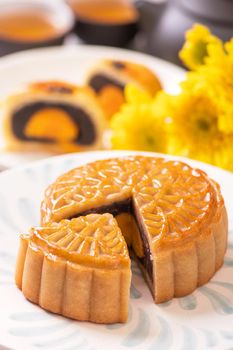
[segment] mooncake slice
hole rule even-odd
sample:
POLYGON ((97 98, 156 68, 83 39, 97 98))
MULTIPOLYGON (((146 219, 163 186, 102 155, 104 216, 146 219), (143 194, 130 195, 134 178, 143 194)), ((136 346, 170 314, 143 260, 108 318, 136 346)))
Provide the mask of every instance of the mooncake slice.
POLYGON ((126 322, 128 313, 129 290, 131 278, 130 261, 126 243, 116 222, 111 214, 92 214, 69 220, 64 220, 58 223, 49 223, 43 227, 32 228, 28 235, 20 235, 20 247, 18 255, 16 273, 16 283, 28 300, 39 305, 46 310, 75 319, 103 323, 126 322))
POLYGON ((57 222, 63 219, 68 219, 93 213, 110 213, 115 216, 128 245, 133 251, 137 261, 144 274, 156 303, 164 302, 176 297, 180 297, 190 294, 198 287, 208 282, 223 263, 227 242, 227 214, 219 186, 202 171, 191 167, 181 162, 157 158, 137 156, 97 161, 77 168, 59 177, 46 191, 41 210, 42 224, 50 221, 57 222))
POLYGON ((110 118, 113 114, 117 112, 124 101, 124 89, 127 83, 131 83, 146 91, 153 96, 161 89, 161 84, 157 76, 148 68, 140 64, 118 60, 112 60, 104 60, 97 62, 97 64, 90 68, 86 78, 86 84, 93 89, 96 93, 107 117, 110 118))
POLYGON ((57 81, 47 81, 32 84, 24 91, 9 97, 5 103, 4 114, 4 134, 6 142, 6 146, 9 150, 24 151, 46 151, 60 153, 96 149, 102 148, 103 134, 105 130, 105 117, 101 108, 93 92, 87 87, 80 87, 63 82, 57 81))

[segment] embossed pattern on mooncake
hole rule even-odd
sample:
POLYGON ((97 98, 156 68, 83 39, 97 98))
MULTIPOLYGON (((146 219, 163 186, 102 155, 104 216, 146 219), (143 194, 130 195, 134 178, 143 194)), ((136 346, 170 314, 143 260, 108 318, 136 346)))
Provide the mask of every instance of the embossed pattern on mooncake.
POLYGON ((172 244, 182 242, 199 233, 215 215, 217 208, 223 205, 222 197, 217 195, 218 190, 203 171, 194 169, 183 163, 175 161, 168 161, 161 158, 137 157, 122 158, 98 161, 75 169, 62 176, 52 185, 48 188, 42 207, 42 221, 57 221, 79 215, 87 210, 93 209, 109 204, 132 198, 136 210, 146 228, 153 244, 172 244))
POLYGON ((114 217, 110 214, 92 214, 86 216, 49 224, 45 227, 32 228, 29 235, 20 235, 20 246, 17 260, 15 277, 16 283, 27 299, 49 311, 79 320, 90 321, 100 323, 108 323, 123 322, 127 321, 130 283, 131 279, 130 260, 125 241, 114 217))
POLYGON ((55 256, 64 258, 75 263, 89 262, 91 263, 94 259, 95 264, 107 262, 111 264, 111 260, 117 257, 118 261, 114 261, 113 265, 128 264, 129 260, 127 246, 116 221, 111 214, 105 214, 101 215, 95 214, 91 214, 70 220, 63 220, 58 223, 50 223, 44 227, 36 227, 31 229, 30 234, 30 242, 34 243, 48 253, 54 254, 55 256))
POLYGON ((217 199, 215 189, 207 178, 206 174, 199 170, 195 170, 184 164, 177 162, 171 162, 162 162, 150 171, 133 189, 133 196, 143 222, 153 243, 169 243, 173 244, 180 240, 182 244, 192 236, 200 233, 198 229, 201 225, 203 229, 214 216, 216 211, 217 199))

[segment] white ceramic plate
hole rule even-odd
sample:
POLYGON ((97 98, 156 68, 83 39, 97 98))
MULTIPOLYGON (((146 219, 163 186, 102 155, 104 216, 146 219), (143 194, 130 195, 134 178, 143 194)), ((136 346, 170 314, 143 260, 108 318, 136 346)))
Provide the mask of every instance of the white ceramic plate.
POLYGON ((18 247, 18 232, 27 232, 28 227, 39 223, 39 207, 45 187, 57 178, 57 176, 72 168, 93 160, 130 154, 134 152, 102 152, 82 153, 51 158, 29 165, 8 171, 0 174, 0 343, 18 350, 27 349, 60 350, 114 350, 133 349, 160 350, 231 349, 233 345, 233 211, 233 175, 227 172, 211 166, 190 160, 184 160, 189 164, 201 168, 221 184, 222 189, 229 215, 230 229, 229 243, 224 266, 216 274, 211 282, 195 291, 192 295, 182 298, 173 300, 165 304, 155 305, 137 267, 133 263, 133 280, 131 292, 129 321, 125 324, 117 324, 109 326, 73 321, 49 313, 25 300, 22 294, 16 287, 14 283, 14 268, 16 255, 18 247))
MULTIPOLYGON (((9 95, 22 88, 27 84, 31 82, 51 79, 66 80, 78 84, 83 84, 85 74, 88 68, 99 59, 108 58, 120 59, 138 62, 147 66, 159 76, 166 91, 175 93, 179 90, 178 85, 184 75, 184 71, 180 68, 174 65, 154 57, 132 51, 120 49, 95 46, 87 46, 81 45, 79 46, 69 46, 53 48, 47 48, 32 50, 10 55, 0 59, 0 101, 9 95)), ((25 154, 0 152, 0 164, 10 167, 47 156, 49 154, 25 154)), ((0 127, 0 148, 4 146, 0 127)), ((0 118, 2 117, 0 108, 0 118)))

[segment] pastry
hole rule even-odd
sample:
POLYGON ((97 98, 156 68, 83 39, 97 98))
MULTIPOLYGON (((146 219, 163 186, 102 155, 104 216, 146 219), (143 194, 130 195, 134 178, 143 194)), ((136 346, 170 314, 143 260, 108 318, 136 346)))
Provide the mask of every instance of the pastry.
MULTIPOLYGON (((181 297, 191 293, 198 287, 208 282, 213 275, 222 266, 227 242, 227 214, 219 186, 202 171, 191 167, 181 162, 152 157, 130 156, 130 157, 102 160, 98 161, 76 168, 61 176, 47 188, 41 207, 41 224, 45 227, 56 227, 81 216, 81 220, 86 220, 91 215, 96 215, 100 217, 111 214, 115 217, 119 227, 118 240, 122 233, 127 243, 144 275, 156 303, 164 302, 176 297, 181 297)), ((128 306, 127 301, 130 276, 127 263, 126 273, 127 277, 124 286, 118 281, 118 285, 114 283, 115 288, 121 290, 120 294, 127 295, 123 304, 119 303, 118 308, 120 313, 127 315, 128 306)), ((24 239, 18 261, 17 284, 21 288, 21 279, 25 272, 27 257, 24 264, 25 249, 24 239)), ((104 309, 100 319, 91 319, 97 322, 123 322, 127 318, 109 318, 108 310, 104 309)), ((54 275, 59 275, 63 269, 54 259, 54 275)), ((37 273, 36 264, 32 256, 30 271, 37 273)), ((84 271, 89 271, 89 264, 83 259, 81 264, 84 271)), ((93 296, 87 280, 85 286, 91 301, 93 296)), ((30 291, 25 281, 23 288, 24 293, 27 298, 30 291)), ((36 279, 29 273, 26 278, 31 282, 36 279)), ((64 256, 66 264, 70 264, 70 256, 64 256)), ((108 277, 105 273, 103 285, 108 284, 108 277)), ((49 282, 50 276, 45 269, 45 279, 49 282)), ((50 238, 45 237, 43 243, 46 247, 50 238)), ((63 313, 63 306, 53 312, 63 313)), ((98 266, 98 257, 93 266, 98 266)), ((75 318, 85 319, 76 314, 75 318)), ((78 274, 72 278, 79 279, 78 274)), ((112 235, 114 243, 116 235, 112 235)), ((104 228, 101 223, 99 228, 104 228)), ((128 257, 124 252, 127 261, 128 257)), ((54 242, 59 245, 59 241, 54 242)))
POLYGON ((8 150, 47 151, 59 153, 102 148, 102 138, 105 127, 105 117, 93 92, 87 87, 80 87, 63 82, 55 81, 46 81, 32 84, 24 91, 8 98, 5 104, 4 117, 4 133, 8 150))
POLYGON ((127 246, 116 221, 111 214, 92 214, 69 220, 63 220, 58 223, 51 223, 43 227, 32 228, 29 235, 20 235, 20 247, 18 255, 16 274, 16 283, 27 299, 39 305, 46 310, 79 320, 85 320, 100 323, 126 322, 127 316, 130 283, 131 279, 130 260, 128 254, 127 246))
POLYGON ((226 248, 227 236, 227 215, 222 196, 218 185, 201 170, 194 169, 184 163, 160 158, 142 157, 139 156, 97 161, 75 169, 58 178, 56 182, 48 187, 41 208, 41 216, 43 225, 48 221, 57 222, 65 218, 71 218, 92 213, 110 213, 115 216, 127 241, 128 245, 132 245, 133 250, 150 286, 155 302, 159 303, 169 300, 175 296, 183 296, 189 294, 199 286, 207 282, 222 264, 226 248), (130 220, 136 221, 136 225, 132 225, 130 220), (129 233, 128 226, 133 232, 129 233))
POLYGON ((157 76, 148 68, 140 64, 125 61, 115 60, 102 60, 92 67, 87 74, 86 81, 87 85, 91 87, 96 92, 107 118, 110 118, 113 114, 117 112, 124 101, 124 89, 127 83, 132 83, 142 89, 147 91, 150 95, 154 96, 161 88, 160 82, 157 76))

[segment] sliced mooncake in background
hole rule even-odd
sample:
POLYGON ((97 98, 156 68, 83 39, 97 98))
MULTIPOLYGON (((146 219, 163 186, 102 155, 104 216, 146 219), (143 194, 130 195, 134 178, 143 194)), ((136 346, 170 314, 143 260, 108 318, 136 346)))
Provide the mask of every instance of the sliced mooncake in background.
POLYGON ((102 148, 103 138, 103 134, 105 130, 105 116, 94 93, 90 88, 77 86, 60 81, 47 81, 30 84, 24 92, 23 91, 9 97, 6 101, 4 108, 4 133, 7 149, 18 151, 45 151, 58 153, 98 149, 102 148))
POLYGON ((86 84, 94 90, 99 98, 100 102, 107 117, 110 118, 113 114, 117 112, 124 101, 124 89, 127 83, 132 83, 146 91, 153 96, 162 88, 158 77, 148 68, 140 64, 125 61, 113 60, 102 60, 92 67, 90 69, 86 77, 86 84))

